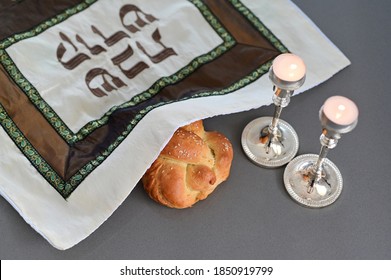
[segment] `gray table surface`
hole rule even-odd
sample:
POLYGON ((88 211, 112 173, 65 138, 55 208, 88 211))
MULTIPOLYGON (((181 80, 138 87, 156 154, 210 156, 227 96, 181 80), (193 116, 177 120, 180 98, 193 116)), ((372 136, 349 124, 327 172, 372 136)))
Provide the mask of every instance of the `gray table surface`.
POLYGON ((229 180, 223 184, 206 200, 187 210, 176 210, 165 208, 151 201, 139 184, 125 201, 103 225, 84 241, 67 251, 60 251, 54 248, 29 226, 4 198, 0 198, 0 259, 391 259, 391 184, 389 180, 391 148, 389 144, 391 133, 387 128, 391 120, 390 110, 391 92, 387 86, 390 82, 391 49, 391 0, 339 0, 317 1, 295 0, 295 2, 346 55, 353 62, 350 66, 328 81, 313 89, 293 98, 290 106, 283 111, 282 117, 293 125, 300 138, 299 154, 308 153, 317 153, 319 149, 320 126, 317 115, 320 107, 326 98, 335 94, 348 96, 356 102, 360 110, 359 123, 356 129, 342 138, 336 150, 331 151, 329 157, 341 170, 344 180, 344 189, 340 198, 331 206, 321 209, 309 209, 296 204, 286 192, 282 180, 284 168, 270 170, 261 168, 251 163, 242 151, 240 141, 241 133, 246 124, 255 118, 273 114, 272 106, 241 113, 205 119, 206 130, 217 130, 225 134, 233 143, 235 154, 229 180))

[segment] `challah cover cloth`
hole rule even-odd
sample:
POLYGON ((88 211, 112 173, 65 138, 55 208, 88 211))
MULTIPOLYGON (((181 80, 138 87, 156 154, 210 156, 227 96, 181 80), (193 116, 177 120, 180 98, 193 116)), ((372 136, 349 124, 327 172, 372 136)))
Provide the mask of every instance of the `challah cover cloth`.
POLYGON ((272 103, 272 86, 267 74, 273 59, 281 53, 292 52, 302 57, 307 66, 307 80, 299 92, 307 90, 326 80, 349 64, 347 59, 292 2, 285 0, 123 0, 47 1, 44 5, 37 0, 24 1, 5 1, 0 8, 0 124, 0 193, 32 227, 58 249, 69 249, 95 231, 127 197, 178 127, 198 119, 248 110, 272 103))

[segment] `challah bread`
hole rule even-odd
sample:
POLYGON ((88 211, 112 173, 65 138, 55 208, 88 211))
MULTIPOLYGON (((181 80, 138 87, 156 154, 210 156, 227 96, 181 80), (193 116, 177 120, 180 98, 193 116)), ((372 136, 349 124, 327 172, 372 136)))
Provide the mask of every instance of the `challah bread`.
POLYGON ((223 135, 217 132, 205 132, 202 120, 201 120, 182 127, 178 129, 152 165, 143 176, 142 180, 144 188, 151 198, 163 205, 173 208, 188 208, 195 204, 197 201, 205 199, 219 184, 228 178, 233 157, 233 150, 230 141, 223 135))

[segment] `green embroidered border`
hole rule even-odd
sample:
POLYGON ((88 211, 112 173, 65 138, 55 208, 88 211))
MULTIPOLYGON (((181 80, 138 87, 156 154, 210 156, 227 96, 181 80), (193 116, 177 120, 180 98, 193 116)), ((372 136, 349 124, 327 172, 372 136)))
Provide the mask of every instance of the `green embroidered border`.
POLYGON ((114 106, 99 119, 89 122, 85 125, 75 134, 62 120, 51 107, 39 94, 32 84, 26 79, 7 53, 5 49, 22 40, 36 36, 45 31, 49 28, 65 20, 71 16, 87 8, 98 0, 86 0, 86 1, 43 23, 34 29, 30 31, 14 35, 0 42, 0 61, 5 69, 34 105, 38 108, 48 121, 67 143, 71 145, 83 139, 96 129, 106 124, 111 114, 118 109, 134 106, 149 99, 161 91, 165 87, 176 83, 188 76, 201 66, 209 62, 214 60, 233 47, 236 43, 234 39, 211 12, 207 6, 200 0, 188 0, 196 6, 207 21, 224 42, 211 51, 194 59, 187 65, 169 77, 164 77, 155 82, 149 89, 136 95, 128 101, 120 105, 114 106))
MULTIPOLYGON (((161 106, 184 100, 195 98, 228 94, 241 88, 255 81, 268 72, 273 61, 269 61, 248 75, 224 89, 217 91, 202 92, 191 97, 187 97, 179 100, 174 100, 167 102, 163 102, 147 107, 139 112, 132 121, 130 121, 126 129, 109 147, 93 160, 88 163, 84 166, 73 176, 68 181, 64 181, 51 167, 26 138, 13 121, 8 115, 3 106, 0 103, 0 123, 13 141, 25 156, 45 179, 66 199, 88 175, 108 157, 122 142, 145 115, 154 109, 161 106)), ((267 38, 282 52, 287 52, 286 48, 240 1, 236 0, 228 0, 238 8, 243 15, 267 38)), ((161 79, 162 84, 156 84, 150 89, 154 90, 143 97, 148 99, 148 94, 157 94, 166 83, 179 81, 172 77, 165 77, 161 79)), ((200 57, 191 62, 189 66, 196 67, 196 63, 204 63, 203 59, 211 59, 207 57, 205 58, 200 57)), ((115 108, 122 108, 135 105, 131 102, 142 102, 143 100, 136 100, 127 102, 115 108)), ((178 79, 186 77, 181 75, 188 75, 187 71, 191 70, 181 69, 178 75, 178 79)), ((20 85, 29 92, 31 89, 28 84, 21 83, 20 85)), ((199 4, 203 3, 198 0, 188 0, 199 4)), ((212 53, 208 54, 212 57, 219 54, 218 49, 216 54, 212 53)), ((0 57, 4 56, 3 50, 0 49, 0 57)), ((96 1, 91 0, 86 2, 92 3, 96 1)), ((5 67, 11 65, 6 63, 5 67)), ((0 47, 5 46, 0 43, 0 47)), ((224 51, 223 47, 220 51, 224 51)), ((43 106, 41 109, 47 108, 43 106)))

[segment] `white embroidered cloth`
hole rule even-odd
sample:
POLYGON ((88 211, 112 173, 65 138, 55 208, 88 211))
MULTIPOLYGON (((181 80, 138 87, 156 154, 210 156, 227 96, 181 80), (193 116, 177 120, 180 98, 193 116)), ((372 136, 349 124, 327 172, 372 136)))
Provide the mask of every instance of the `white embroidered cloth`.
POLYGON ((0 192, 33 228, 58 249, 68 249, 87 237, 101 225, 126 198, 178 127, 198 119, 248 110, 271 104, 272 88, 267 72, 274 57, 283 52, 292 52, 302 57, 307 66, 307 80, 298 93, 307 90, 323 82, 348 65, 349 61, 292 2, 285 0, 231 0, 227 1, 171 0, 87 0, 83 1, 56 1, 59 7, 49 7, 21 20, 9 13, 14 9, 27 9, 36 1, 26 1, 0 10, 0 16, 5 19, 4 30, 0 38, 0 122, 3 128, 0 132, 0 192))

